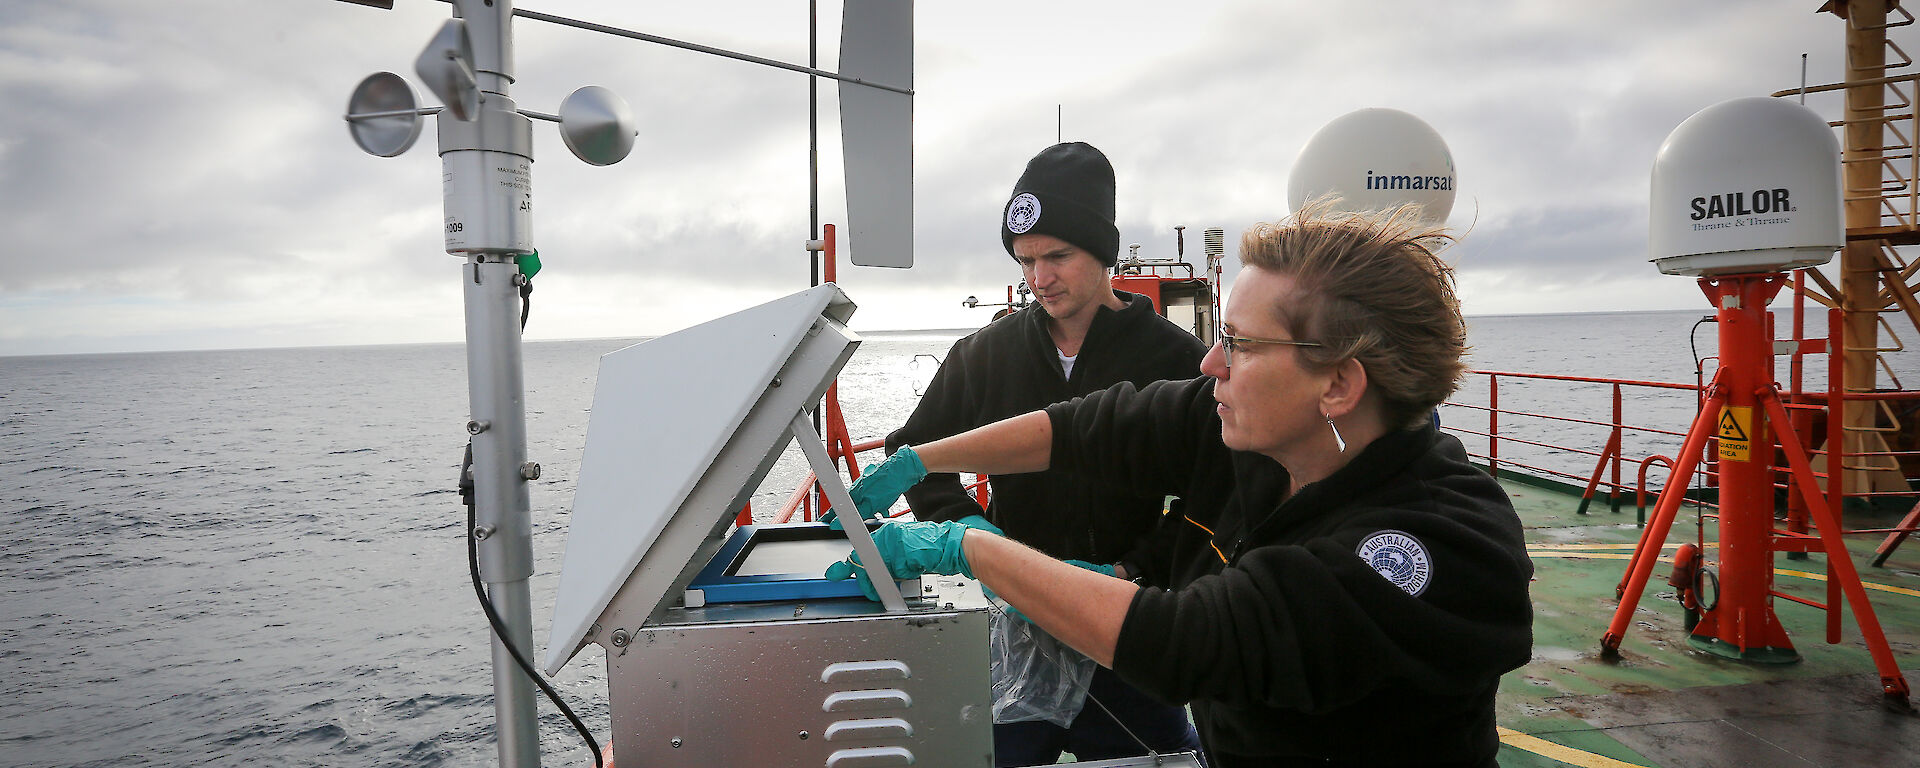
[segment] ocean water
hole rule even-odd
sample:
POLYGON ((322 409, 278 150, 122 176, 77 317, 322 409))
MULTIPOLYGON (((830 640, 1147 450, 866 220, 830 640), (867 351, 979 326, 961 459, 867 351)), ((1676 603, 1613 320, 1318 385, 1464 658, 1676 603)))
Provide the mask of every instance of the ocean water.
MULTIPOLYGON (((0 766, 280 765, 479 766, 494 760, 488 629, 470 591, 455 478, 466 436, 465 358, 459 344, 0 358, 0 766)), ((1691 382, 1695 363, 1687 341, 1700 312, 1475 318, 1470 331, 1474 368, 1691 382)), ((533 486, 537 571, 532 583, 536 643, 543 647, 599 356, 635 340, 534 342, 524 346, 531 458, 545 469, 533 486)), ((900 424, 957 332, 869 334, 840 380, 853 438, 877 437, 900 424)), ((590 647, 553 682, 601 739, 607 734, 606 690, 600 654, 590 647)), ((541 703, 545 765, 588 765, 592 758, 558 713, 541 703)), ((1577 407, 1608 397, 1523 382, 1501 383, 1502 406, 1577 407)), ((1684 431, 1694 400, 1685 394, 1633 400, 1627 419, 1684 431)), ((805 469, 791 454, 754 498, 761 515, 780 504, 805 469)), ((1537 458, 1585 474, 1592 458, 1546 449, 1537 458)), ((1450 407, 1442 415, 1448 426, 1484 425, 1485 413, 1450 407)), ((1698 329, 1700 354, 1712 354, 1712 326, 1698 329)), ((1487 386, 1476 377, 1462 397, 1487 386)))

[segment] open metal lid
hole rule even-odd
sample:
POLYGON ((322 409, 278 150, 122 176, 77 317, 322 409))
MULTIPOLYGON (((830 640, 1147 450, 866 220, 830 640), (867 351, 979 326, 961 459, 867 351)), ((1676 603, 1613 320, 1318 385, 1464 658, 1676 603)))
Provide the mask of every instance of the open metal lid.
POLYGON ((575 497, 545 663, 547 674, 555 674, 590 638, 596 622, 615 601, 648 613, 704 564, 691 562, 702 552, 712 554, 744 496, 751 493, 786 443, 792 417, 817 402, 859 342, 843 325, 856 307, 835 285, 827 284, 602 356, 575 497))

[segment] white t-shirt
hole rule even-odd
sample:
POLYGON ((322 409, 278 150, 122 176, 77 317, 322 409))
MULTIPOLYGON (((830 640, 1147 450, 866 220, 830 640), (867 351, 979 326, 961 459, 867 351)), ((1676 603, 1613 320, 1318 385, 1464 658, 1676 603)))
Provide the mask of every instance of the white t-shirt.
POLYGON ((1070 378, 1073 367, 1078 356, 1069 356, 1055 349, 1063 369, 1063 377, 1070 378))

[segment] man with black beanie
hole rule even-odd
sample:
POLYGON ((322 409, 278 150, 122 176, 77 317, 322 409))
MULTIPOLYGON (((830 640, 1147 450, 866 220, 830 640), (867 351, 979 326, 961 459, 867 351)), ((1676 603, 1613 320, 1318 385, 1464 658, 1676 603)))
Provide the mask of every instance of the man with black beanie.
MULTIPOLYGON (((955 343, 907 423, 887 437, 887 452, 945 437, 1128 381, 1140 387, 1157 380, 1195 378, 1206 349, 1197 338, 1160 316, 1148 298, 1113 290, 1108 273, 1119 256, 1114 170, 1105 155, 1087 143, 1069 142, 1046 148, 1028 162, 1001 214, 1000 238, 1038 302, 1006 316, 955 343)), ((1057 558, 1124 578, 1138 577, 1121 561, 1161 519, 1163 501, 1051 471, 991 478, 991 504, 984 510, 963 488, 956 474, 932 474, 905 494, 918 520, 952 521, 1000 532, 1057 558)), ((1182 707, 1157 703, 1100 667, 1089 684, 1089 702, 1065 729, 1043 720, 995 724, 995 763, 1002 767, 1052 764, 1067 750, 1083 761, 1199 749, 1199 740, 1182 707)))

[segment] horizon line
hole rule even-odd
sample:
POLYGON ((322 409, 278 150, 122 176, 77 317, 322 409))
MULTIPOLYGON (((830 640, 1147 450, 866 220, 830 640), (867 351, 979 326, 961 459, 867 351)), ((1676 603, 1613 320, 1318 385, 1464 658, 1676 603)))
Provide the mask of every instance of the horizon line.
MULTIPOLYGON (((183 347, 160 349, 115 349, 61 352, 0 352, 0 358, 58 357, 103 355, 160 354, 187 352, 230 352, 308 349, 339 349, 466 344, 464 339, 452 340, 362 343, 310 344, 276 346, 210 347, 183 347)), ((1689 309, 1653 309, 1649 310, 1595 310, 1576 312, 1526 312, 1466 314, 1465 319, 1486 318, 1642 314, 1697 312, 1703 310, 1689 309)), ((966 334, 985 326, 977 326, 935 328, 851 329, 856 334, 966 334)), ((624 335, 522 339, 525 344, 631 340, 644 341, 666 334, 624 335)))

